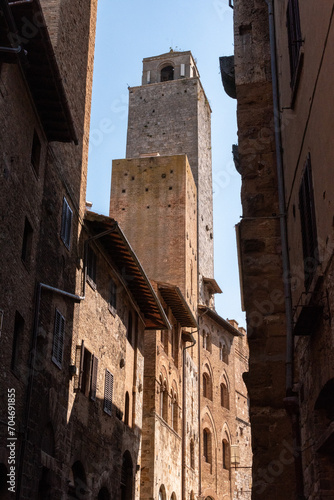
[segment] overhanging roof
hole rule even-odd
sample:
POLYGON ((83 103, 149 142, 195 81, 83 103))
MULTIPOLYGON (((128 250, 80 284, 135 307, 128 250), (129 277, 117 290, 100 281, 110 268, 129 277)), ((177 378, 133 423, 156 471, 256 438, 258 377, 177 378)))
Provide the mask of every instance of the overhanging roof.
POLYGON ((243 337, 243 334, 238 330, 231 325, 228 321, 224 319, 215 311, 206 306, 202 305, 199 305, 198 308, 202 317, 205 313, 207 315, 214 321, 234 336, 243 337))
POLYGON ((171 307, 175 319, 179 322, 182 327, 198 327, 197 322, 182 293, 180 289, 175 285, 164 283, 158 283, 158 289, 166 303, 171 307))
POLYGON ((203 282, 211 289, 213 294, 218 293, 222 293, 222 291, 218 284, 214 278, 211 278, 203 277, 203 282))
POLYGON ((170 329, 171 326, 161 304, 150 283, 136 255, 118 224, 114 219, 88 211, 85 216, 85 222, 91 234, 96 235, 104 232, 110 229, 114 231, 99 238, 99 242, 110 257, 115 266, 117 267, 126 285, 133 297, 144 317, 146 329, 170 329))
POLYGON ((0 52, 0 61, 19 63, 24 78, 27 84, 47 138, 49 141, 72 142, 78 143, 71 113, 48 31, 39 0, 17 1, 0 0, 0 8, 1 12, 0 19, 0 44, 2 48, 0 52), (29 26, 29 35, 23 36, 29 26))

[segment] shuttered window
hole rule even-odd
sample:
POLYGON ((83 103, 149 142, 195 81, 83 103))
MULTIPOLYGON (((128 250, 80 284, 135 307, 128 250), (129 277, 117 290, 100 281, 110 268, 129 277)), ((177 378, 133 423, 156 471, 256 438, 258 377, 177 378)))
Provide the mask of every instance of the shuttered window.
POLYGON ((90 391, 90 399, 94 401, 96 400, 97 383, 98 365, 98 359, 97 357, 93 355, 92 360, 91 380, 90 391))
POLYGON ((77 387, 76 389, 82 392, 87 397, 94 401, 96 400, 97 383, 98 371, 98 358, 94 355, 85 347, 83 339, 81 345, 76 347, 76 361, 77 367, 79 363, 79 374, 77 387))
POLYGON ((304 277, 305 289, 308 290, 312 281, 314 275, 319 262, 318 253, 317 234, 315 212, 314 198, 312 177, 311 162, 310 155, 309 155, 305 165, 305 169, 303 175, 299 192, 299 204, 301 225, 302 237, 304 272, 304 277))
POLYGON ((298 65, 300 50, 302 43, 301 29, 300 24, 299 7, 298 0, 289 0, 288 4, 287 13, 287 25, 288 35, 289 53, 290 61, 291 81, 291 85, 293 88, 295 81, 296 73, 298 65))
POLYGON ((56 309, 55 315, 54 332, 53 343, 52 360, 61 370, 62 366, 64 343, 65 323, 65 319, 60 312, 56 309))
POLYGON ((70 249, 71 234, 72 218, 73 213, 65 197, 64 196, 63 203, 62 215, 61 228, 61 238, 67 248, 70 249))
POLYGON ((113 387, 113 374, 107 369, 106 368, 105 377, 105 382, 104 403, 104 411, 109 415, 113 414, 112 413, 112 407, 113 387))

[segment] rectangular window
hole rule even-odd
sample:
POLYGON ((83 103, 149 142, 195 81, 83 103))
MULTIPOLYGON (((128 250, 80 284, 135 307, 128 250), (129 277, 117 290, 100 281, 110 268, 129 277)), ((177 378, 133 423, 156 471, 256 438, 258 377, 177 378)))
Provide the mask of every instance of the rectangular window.
POLYGON ((40 140, 36 131, 34 131, 33 141, 32 145, 31 156, 31 163, 37 175, 38 175, 40 166, 41 148, 41 144, 40 140))
POLYGON ((80 352, 80 363, 79 374, 78 389, 87 397, 94 401, 96 400, 97 381, 98 365, 98 358, 91 353, 84 345, 84 341, 83 340, 81 346, 77 346, 76 360, 77 358, 78 360, 80 352))
POLYGON ((55 315, 53 343, 52 360, 61 370, 62 367, 63 353, 64 345, 65 323, 65 319, 60 312, 56 309, 55 315))
POLYGON ((310 155, 309 155, 305 165, 305 169, 303 175, 299 192, 299 203, 302 237, 304 272, 305 289, 308 290, 312 281, 314 275, 319 262, 316 223, 314 199, 311 164, 310 155))
POLYGON ((19 354, 19 348, 21 340, 23 335, 24 327, 24 320, 20 314, 16 310, 15 317, 14 330, 12 347, 11 368, 13 370, 17 369, 19 354))
POLYGON ((25 221, 23 237, 22 245, 21 258, 24 263, 27 264, 29 263, 31 255, 32 244, 33 230, 31 225, 27 217, 25 217, 25 221))
POLYGON ((287 10, 287 22, 288 38, 289 52, 290 62, 291 82, 291 86, 294 87, 298 66, 299 61, 300 49, 302 45, 302 40, 300 23, 299 8, 298 0, 289 0, 287 10))
POLYGON ((71 231, 72 221, 72 217, 73 213, 65 197, 64 196, 63 203, 62 215, 61 226, 61 238, 68 249, 70 249, 71 231))
POLYGON ((93 249, 89 246, 88 245, 87 256, 87 278, 89 283, 95 288, 96 288, 96 255, 93 249))
POLYGON ((116 311, 117 301, 117 286, 115 282, 111 277, 110 280, 110 290, 109 305, 113 313, 114 312, 116 311))
POLYGON ((104 403, 104 411, 109 415, 113 414, 112 413, 112 407, 113 387, 113 374, 107 369, 106 368, 105 377, 105 382, 104 403))

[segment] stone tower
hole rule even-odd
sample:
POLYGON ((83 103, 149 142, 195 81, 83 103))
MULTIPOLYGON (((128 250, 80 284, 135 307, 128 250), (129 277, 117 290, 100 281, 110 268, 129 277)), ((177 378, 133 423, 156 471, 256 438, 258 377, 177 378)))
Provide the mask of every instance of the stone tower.
POLYGON ((137 158, 143 155, 171 155, 186 154, 188 158, 198 192, 198 265, 199 287, 199 302, 210 306, 211 296, 205 287, 203 278, 213 278, 213 226, 212 193, 211 130, 211 109, 201 83, 195 61, 190 51, 182 52, 171 52, 143 59, 143 67, 142 86, 129 88, 129 111, 126 158, 137 158))

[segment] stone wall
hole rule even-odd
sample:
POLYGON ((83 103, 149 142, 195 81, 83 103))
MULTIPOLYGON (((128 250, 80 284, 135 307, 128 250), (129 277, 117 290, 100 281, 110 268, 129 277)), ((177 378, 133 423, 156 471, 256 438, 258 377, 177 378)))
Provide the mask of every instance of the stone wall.
POLYGON ((119 221, 150 279, 157 281, 170 283, 178 286, 194 312, 196 311, 197 297, 197 225, 196 210, 197 202, 196 189, 186 155, 168 156, 117 160, 113 161, 112 179, 110 205, 110 215, 119 221))
POLYGON ((250 351, 249 372, 245 378, 250 400, 250 417, 252 428, 253 466, 253 499, 275 498, 278 490, 281 498, 292 496, 293 470, 292 462, 281 465, 281 458, 285 451, 285 444, 291 445, 291 425, 284 409, 285 385, 285 318, 281 257, 275 151, 268 23, 268 11, 266 1, 255 1, 237 2, 234 11, 235 55, 235 72, 238 106, 237 110, 240 168, 242 179, 241 199, 243 208, 243 219, 239 225, 242 283, 247 322, 247 331, 250 351), (279 474, 275 474, 274 466, 279 466, 279 474))

